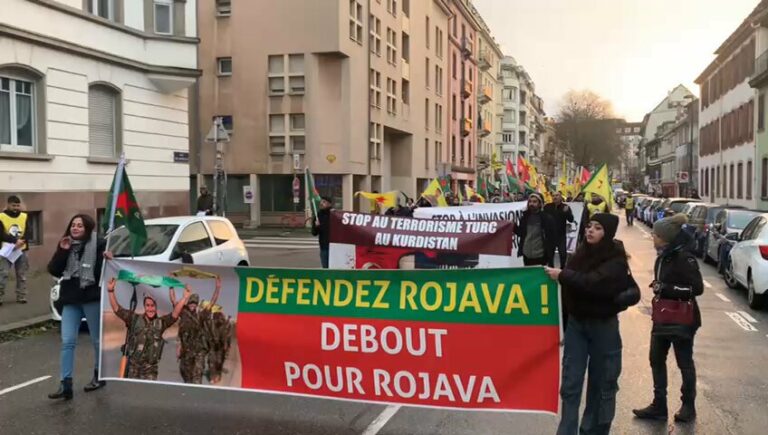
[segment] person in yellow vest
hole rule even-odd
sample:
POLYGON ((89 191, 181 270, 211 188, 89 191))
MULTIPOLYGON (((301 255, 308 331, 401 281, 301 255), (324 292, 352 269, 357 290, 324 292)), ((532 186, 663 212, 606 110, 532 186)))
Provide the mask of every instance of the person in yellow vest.
POLYGON ((0 257, 0 305, 2 305, 6 286, 8 281, 11 268, 15 269, 16 279, 16 302, 22 304, 26 304, 26 290, 27 272, 29 268, 29 263, 26 253, 28 246, 25 238, 25 234, 27 225, 27 213, 21 211, 21 201, 19 197, 14 194, 8 197, 6 210, 0 213, 0 231, 3 244, 8 243, 15 245, 14 248, 21 251, 21 255, 13 262, 4 257, 0 257))
POLYGON ((628 226, 633 226, 634 214, 635 210, 635 201, 631 191, 627 195, 624 203, 624 207, 626 215, 626 221, 628 226))
POLYGON ((599 194, 592 193, 590 202, 587 205, 587 209, 589 213, 589 219, 597 213, 610 213, 608 206, 604 199, 599 194))

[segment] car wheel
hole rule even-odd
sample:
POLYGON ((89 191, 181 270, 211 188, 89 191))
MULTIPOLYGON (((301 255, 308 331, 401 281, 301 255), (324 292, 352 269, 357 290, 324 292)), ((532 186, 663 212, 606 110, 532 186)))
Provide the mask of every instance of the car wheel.
POLYGON ((724 270, 724 275, 723 273, 724 280, 728 287, 732 289, 735 289, 739 287, 739 283, 735 278, 733 271, 733 262, 730 260, 728 266, 724 270))
POLYGON ((757 294, 755 290, 754 283, 752 279, 751 272, 748 278, 748 304, 750 308, 755 310, 759 309, 763 307, 765 298, 765 294, 757 294))

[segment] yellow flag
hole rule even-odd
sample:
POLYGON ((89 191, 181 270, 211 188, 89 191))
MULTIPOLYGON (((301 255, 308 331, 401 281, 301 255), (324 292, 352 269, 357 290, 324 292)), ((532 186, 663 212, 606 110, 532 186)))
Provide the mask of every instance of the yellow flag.
POLYGON ((609 207, 613 206, 613 194, 609 180, 607 164, 603 164, 594 174, 588 182, 584 186, 582 190, 588 198, 592 194, 597 194, 601 196, 609 207))
POLYGON ((568 196, 570 189, 568 185, 566 176, 563 173, 560 178, 558 184, 558 191, 564 196, 568 196))
POLYGON ((525 164, 527 165, 530 176, 529 184, 534 190, 538 190, 540 187, 540 181, 539 176, 535 167, 535 166, 526 160, 525 159, 525 164))
POLYGON ((437 204, 437 206, 442 207, 448 206, 438 179, 433 179, 433 181, 428 185, 427 189, 420 195, 430 201, 433 205, 437 204))
POLYGON ((473 196, 475 196, 480 199, 480 202, 484 204, 485 200, 482 195, 478 194, 472 187, 467 185, 465 189, 468 199, 469 200, 471 201, 473 196))
POLYGON ((396 206, 398 193, 397 191, 392 191, 384 193, 375 193, 360 191, 355 194, 363 197, 370 200, 384 209, 396 206))

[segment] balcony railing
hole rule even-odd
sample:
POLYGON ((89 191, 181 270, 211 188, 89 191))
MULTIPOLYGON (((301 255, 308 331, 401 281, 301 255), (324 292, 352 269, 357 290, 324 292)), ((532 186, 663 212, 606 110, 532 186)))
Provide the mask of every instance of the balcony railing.
POLYGON ((750 79, 750 85, 754 86, 756 81, 760 78, 764 79, 768 77, 768 74, 765 73, 768 72, 768 50, 766 50, 756 59, 755 63, 754 72, 750 79))
POLYGON ((462 82, 462 97, 466 99, 470 97, 472 93, 473 88, 473 84, 465 79, 463 79, 462 82))
POLYGON ((482 137, 488 136, 491 132, 492 128, 492 125, 491 120, 482 120, 480 129, 479 134, 482 137))
POLYGON ((490 87, 488 86, 483 86, 478 96, 478 100, 480 104, 485 104, 492 100, 492 92, 490 87))
POLYGON ((470 57, 472 54, 474 50, 473 49, 473 44, 472 40, 466 37, 462 37, 462 53, 463 53, 465 57, 470 57))
POLYGON ((478 67, 483 71, 484 71, 488 70, 491 66, 491 55, 490 51, 486 49, 487 50, 483 50, 479 53, 478 62, 478 67))
POLYGON ((461 119, 461 132, 462 136, 468 136, 472 131, 472 127, 473 123, 472 119, 466 117, 461 119))

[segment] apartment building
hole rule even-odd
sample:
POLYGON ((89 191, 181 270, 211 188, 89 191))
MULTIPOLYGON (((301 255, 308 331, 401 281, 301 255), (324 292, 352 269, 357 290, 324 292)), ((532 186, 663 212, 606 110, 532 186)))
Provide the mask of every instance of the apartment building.
MULTIPOLYGON (((755 143, 754 192, 756 207, 762 210, 768 210, 768 131, 766 127, 766 93, 768 93, 768 20, 763 16, 753 18, 752 23, 755 33, 755 46, 757 57, 754 70, 750 78, 749 84, 756 92, 756 102, 754 111, 756 116, 755 125, 755 143)), ((764 15, 764 9, 758 9, 760 14, 764 15)), ((753 181, 748 178, 748 182, 753 181)))
POLYGON ((20 195, 29 216, 26 238, 31 244, 30 255, 33 267, 43 267, 57 244, 71 216, 77 213, 87 213, 102 219, 107 195, 119 157, 123 152, 128 160, 127 169, 144 216, 187 214, 189 209, 189 106, 188 89, 200 74, 197 68, 197 49, 196 0, 162 0, 3 0, 0 16, 0 200, 4 205, 8 194, 20 195))
MULTIPOLYGON (((454 43, 449 42, 449 18, 452 13, 448 1, 378 0, 282 0, 278 6, 270 0, 230 1, 219 0, 199 3, 201 68, 205 71, 199 85, 198 121, 201 135, 208 130, 214 117, 223 117, 230 134, 223 161, 226 178, 224 211, 235 221, 255 226, 278 224, 286 217, 305 213, 303 174, 305 166, 313 172, 319 192, 332 198, 337 209, 369 210, 369 202, 354 198, 354 192, 400 190, 414 198, 449 160, 448 133, 452 125, 448 113, 452 86, 448 77, 454 43), (301 187, 297 202, 292 201, 294 180, 301 187), (242 193, 244 187, 254 194, 250 204, 242 193)), ((193 171, 199 183, 211 183, 215 154, 212 146, 201 144, 193 171)))
POLYGON ((490 174, 490 166, 492 154, 496 152, 496 139, 501 133, 502 115, 502 108, 500 100, 501 92, 499 69, 501 59, 503 54, 498 44, 493 37, 488 26, 474 7, 470 4, 473 15, 479 25, 478 38, 478 53, 477 57, 479 77, 479 87, 477 91, 477 105, 478 109, 477 120, 477 172, 486 175, 490 174))
POLYGON ((714 202, 755 208, 756 202, 753 187, 755 183, 754 169, 755 151, 755 104, 757 97, 755 89, 750 86, 749 81, 755 70, 755 61, 759 53, 757 42, 761 37, 762 27, 753 25, 753 20, 764 14, 766 7, 763 2, 715 52, 716 57, 699 76, 695 82, 701 87, 700 128, 700 165, 702 177, 701 194, 714 202))
POLYGON ((502 113, 502 129, 501 133, 497 138, 497 144, 499 153, 503 160, 509 159, 513 162, 517 162, 517 156, 520 155, 527 158, 528 154, 527 146, 521 146, 518 137, 518 123, 520 96, 520 84, 519 73, 521 70, 514 58, 510 56, 505 56, 502 60, 500 66, 500 73, 502 89, 501 91, 502 113))
POLYGON ((623 151, 618 175, 622 182, 627 182, 635 186, 640 186, 640 170, 638 160, 639 149, 642 138, 642 122, 628 122, 622 119, 616 129, 617 134, 621 143, 623 151))

